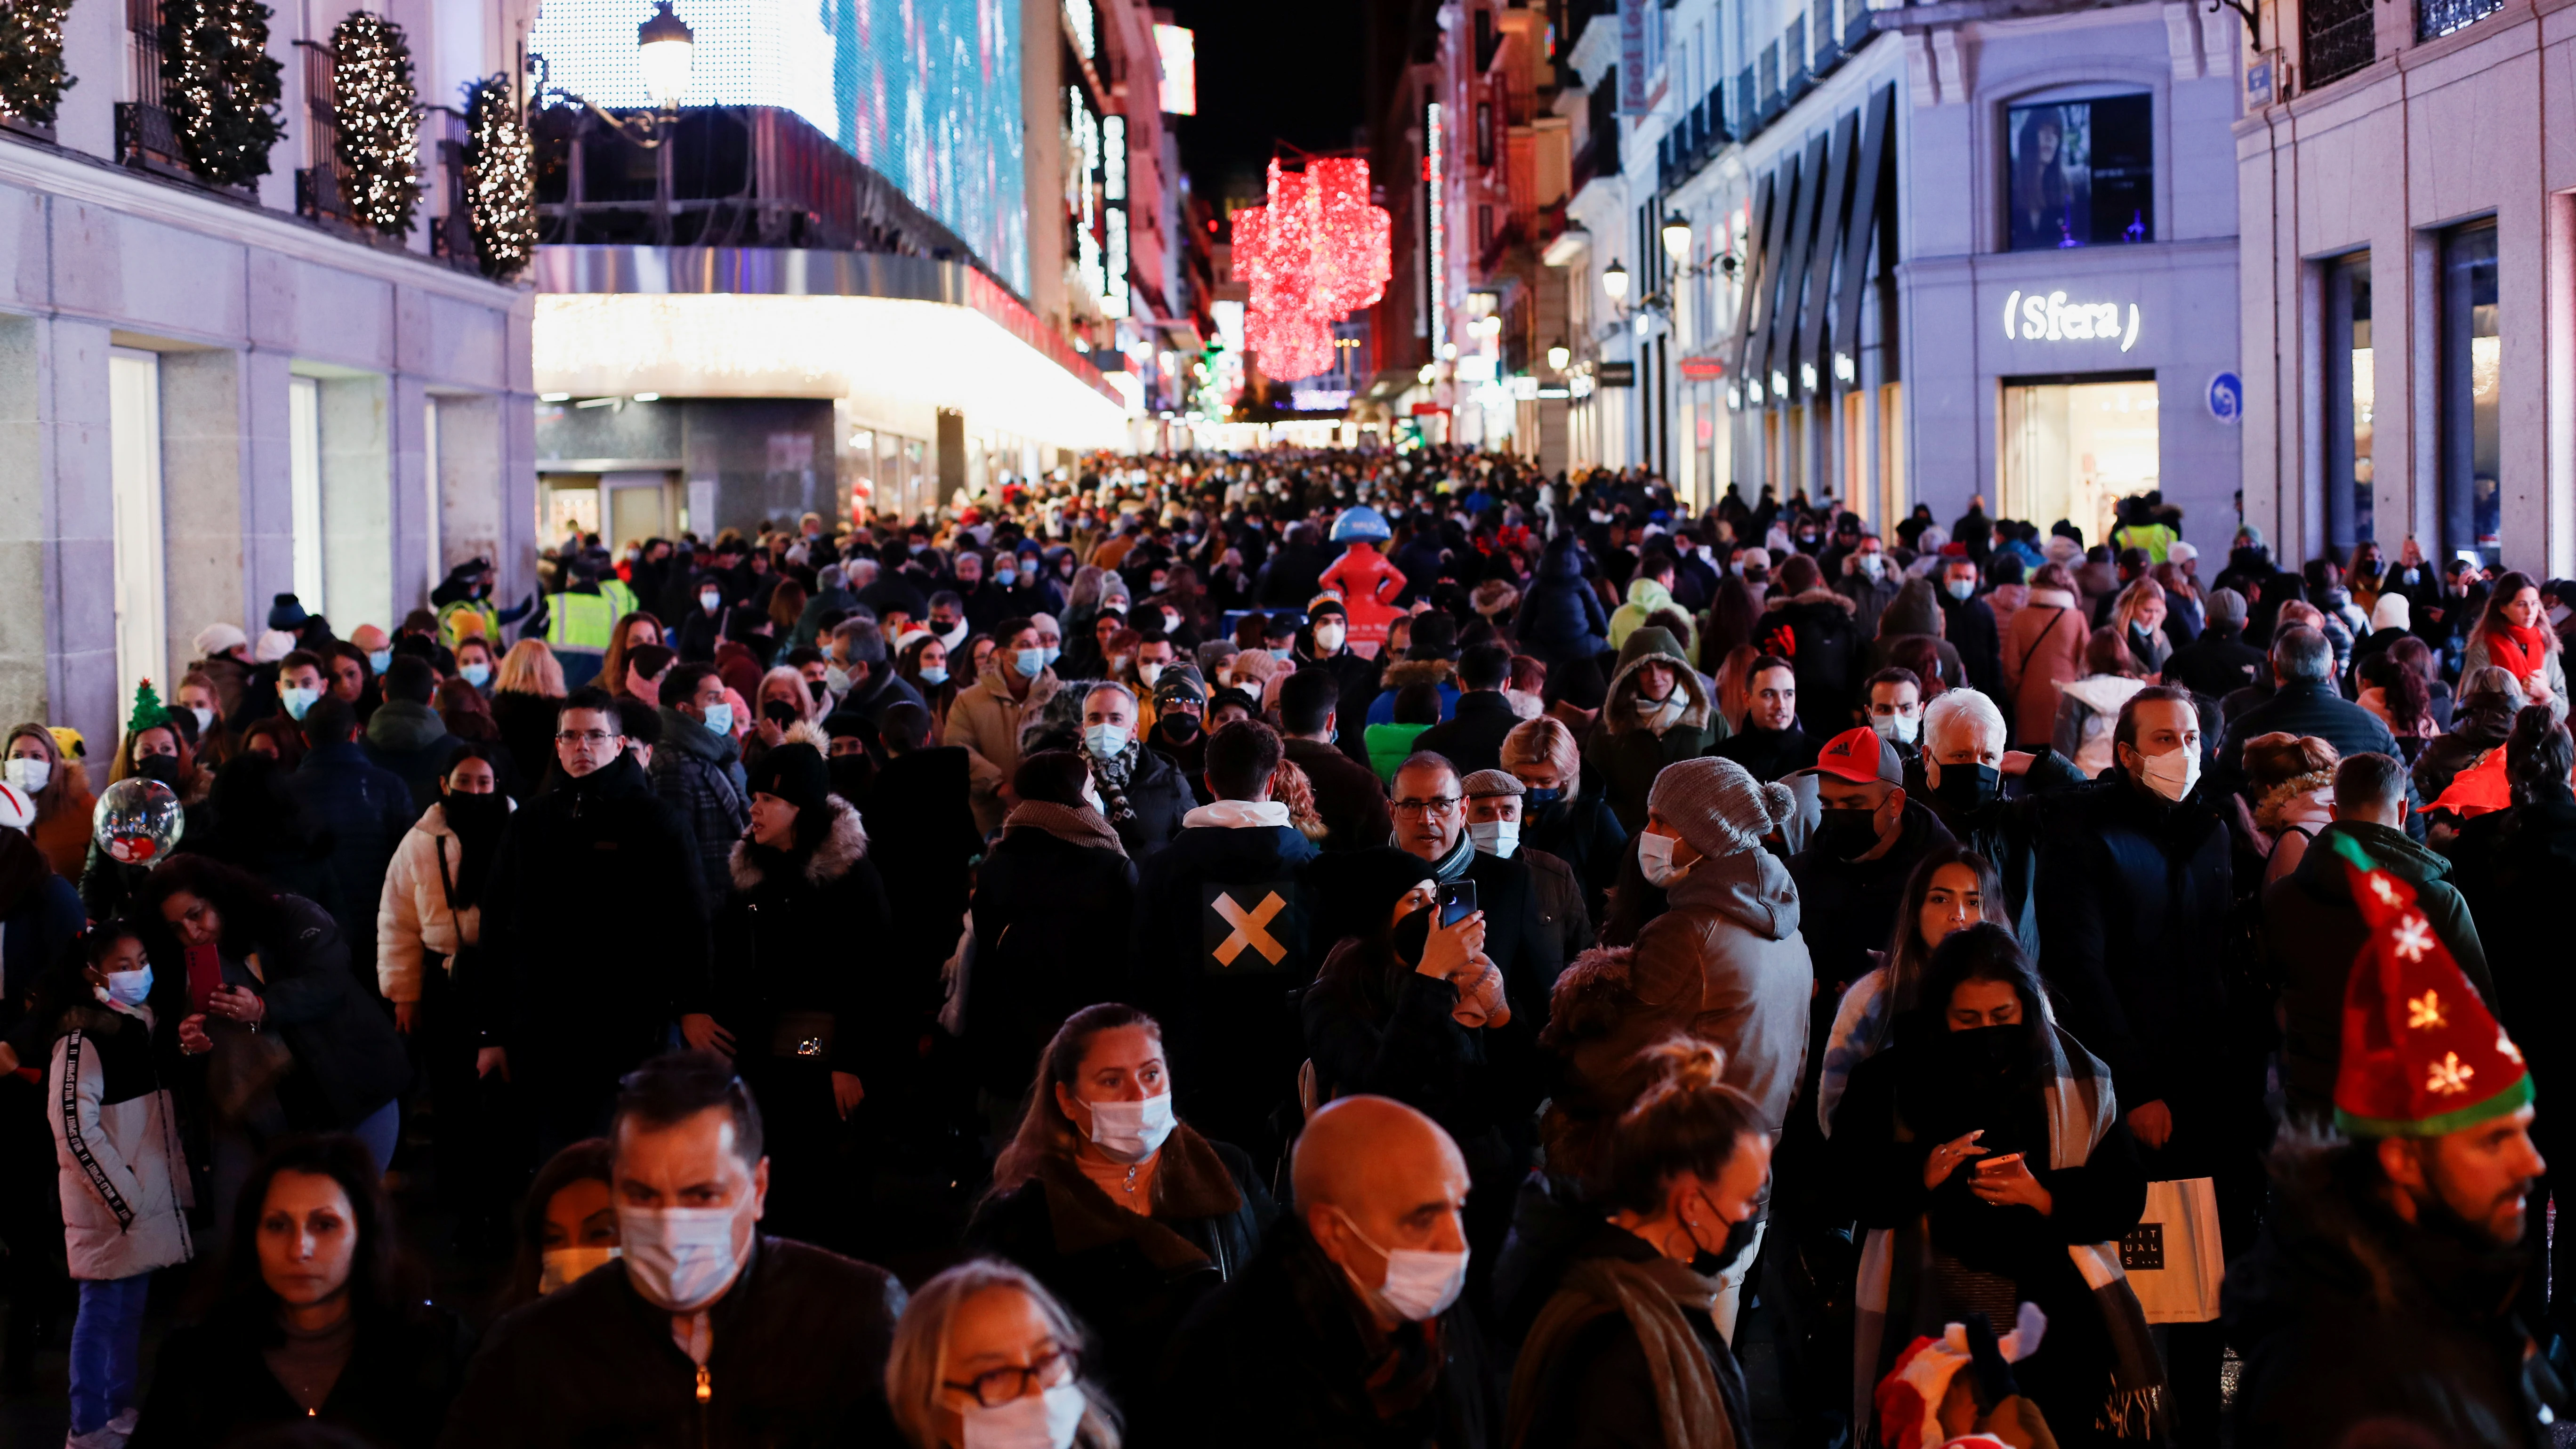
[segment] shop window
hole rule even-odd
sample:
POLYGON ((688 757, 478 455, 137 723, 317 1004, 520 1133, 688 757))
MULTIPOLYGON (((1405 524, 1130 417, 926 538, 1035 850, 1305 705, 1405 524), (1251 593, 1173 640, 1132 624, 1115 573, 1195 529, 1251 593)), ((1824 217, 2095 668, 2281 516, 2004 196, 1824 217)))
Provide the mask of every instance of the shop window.
POLYGON ((2006 380, 2002 394, 1999 516, 2034 521, 2044 530, 2060 519, 2073 523, 2092 541, 2106 536, 2114 500, 2159 487, 2158 393, 2152 374, 2102 378, 2006 380))
POLYGON ((2020 250, 2137 243, 2154 240, 2152 101, 2141 94, 2013 106, 2007 110, 2007 249, 2020 250))
POLYGON ((2476 550, 2489 564, 2498 561, 2500 525, 2500 338, 2498 334, 2497 228, 2492 220, 2446 231, 2440 245, 2438 417, 2443 547, 2450 552, 2476 550))
POLYGON ((167 657, 163 513, 162 436, 159 357, 151 352, 112 347, 109 357, 113 604, 118 679, 162 678, 167 657))
POLYGON ((2324 407, 2325 521, 2328 542, 2342 548, 2374 539, 2372 446, 2374 387, 2372 340, 2370 254, 2366 252, 2328 262, 2325 267, 2324 407))
POLYGON ((1882 383, 1878 391, 1881 517, 1902 518, 1905 508, 1905 461, 1901 380, 1882 383))
MULTIPOLYGON (((326 610, 324 547, 320 381, 314 378, 298 376, 289 378, 289 457, 291 534, 293 545, 293 584, 300 601, 307 610, 318 614, 326 610)), ((560 530, 548 537, 562 537, 560 530)))

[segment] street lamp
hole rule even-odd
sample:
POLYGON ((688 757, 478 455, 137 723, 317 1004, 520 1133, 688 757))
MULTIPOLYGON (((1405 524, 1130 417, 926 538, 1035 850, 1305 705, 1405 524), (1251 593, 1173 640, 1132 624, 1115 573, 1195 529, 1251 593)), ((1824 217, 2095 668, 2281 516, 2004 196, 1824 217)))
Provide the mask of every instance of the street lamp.
POLYGON ((1607 295, 1614 304, 1625 300, 1629 286, 1629 274, 1621 263, 1614 260, 1601 276, 1602 284, 1607 295))
POLYGON ((1571 360, 1571 352, 1566 342, 1560 339, 1549 347, 1546 354, 1548 365, 1552 371, 1563 372, 1571 360))
POLYGON ((1419 370, 1417 376, 1420 384, 1427 386, 1434 382, 1437 374, 1436 364, 1426 363, 1419 370))
POLYGON ((1692 241, 1692 233, 1689 223, 1676 212, 1668 215, 1661 229, 1661 240, 1669 258, 1677 265, 1684 263, 1689 255, 1692 241))
POLYGON ((690 79, 693 48, 693 31, 673 11, 671 0, 659 0, 656 13, 638 27, 638 57, 646 88, 658 108, 666 113, 674 113, 690 79))

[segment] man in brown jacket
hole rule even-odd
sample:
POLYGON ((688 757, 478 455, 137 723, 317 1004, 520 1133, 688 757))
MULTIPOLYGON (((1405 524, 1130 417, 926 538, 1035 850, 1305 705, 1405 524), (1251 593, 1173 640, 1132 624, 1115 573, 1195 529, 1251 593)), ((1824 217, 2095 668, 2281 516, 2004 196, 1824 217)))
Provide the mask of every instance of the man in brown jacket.
MULTIPOLYGON (((1046 665, 1034 623, 1025 617, 1003 619, 995 627, 996 647, 976 681, 952 699, 942 742, 966 748, 977 764, 973 771, 978 781, 1008 781, 1016 772, 1021 756, 1019 739, 1022 720, 1039 712, 1060 688, 1057 675, 1046 665)), ((987 834, 999 826, 1010 805, 994 790, 978 789, 974 797, 977 827, 987 834)))

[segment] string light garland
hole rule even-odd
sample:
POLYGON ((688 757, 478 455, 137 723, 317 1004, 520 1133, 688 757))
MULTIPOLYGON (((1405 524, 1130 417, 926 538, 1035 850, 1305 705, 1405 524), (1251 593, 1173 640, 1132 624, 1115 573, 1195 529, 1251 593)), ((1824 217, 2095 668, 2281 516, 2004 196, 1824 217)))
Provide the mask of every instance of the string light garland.
POLYGON ((523 270, 532 258, 538 235, 535 207, 535 167, 532 141, 517 109, 506 76, 496 75, 470 83, 465 89, 467 134, 464 152, 468 216, 484 275, 505 280, 523 270))
POLYGON ((406 36, 398 25, 361 9, 346 17, 332 33, 335 152, 344 198, 354 218, 381 234, 407 234, 422 191, 418 159, 419 108, 406 36))
POLYGON ((161 39, 164 101, 185 161, 200 178, 217 185, 248 186, 269 172, 268 153, 284 135, 278 105, 281 89, 281 64, 267 53, 271 8, 257 0, 164 0, 161 39))
POLYGON ((70 8, 70 0, 20 0, 0 10, 0 113, 52 125, 61 93, 76 83, 62 63, 63 25, 70 8))
POLYGON ((1385 209, 1371 204, 1368 162, 1354 158, 1317 158, 1301 172, 1283 171, 1275 158, 1268 167, 1268 205, 1240 210, 1233 216, 1232 253, 1235 273, 1249 284, 1244 341, 1266 375, 1279 381, 1305 378, 1331 370, 1338 360, 1332 324, 1379 300, 1391 275, 1391 221, 1385 209))

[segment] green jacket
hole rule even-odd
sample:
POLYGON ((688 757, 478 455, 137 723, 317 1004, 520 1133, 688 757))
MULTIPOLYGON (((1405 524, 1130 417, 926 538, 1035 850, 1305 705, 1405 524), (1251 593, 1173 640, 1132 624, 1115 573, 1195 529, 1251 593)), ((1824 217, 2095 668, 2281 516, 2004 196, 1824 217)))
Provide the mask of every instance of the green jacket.
POLYGON ((1660 626, 1635 629, 1622 648, 1594 734, 1583 756, 1586 775, 1601 791, 1627 834, 1634 835, 1645 823, 1647 798, 1656 776, 1669 764, 1707 754, 1732 731, 1717 711, 1705 680, 1692 668, 1672 634, 1660 626), (1659 731, 1639 716, 1637 672, 1650 658, 1671 665, 1678 673, 1672 696, 1683 701, 1679 715, 1659 731))

